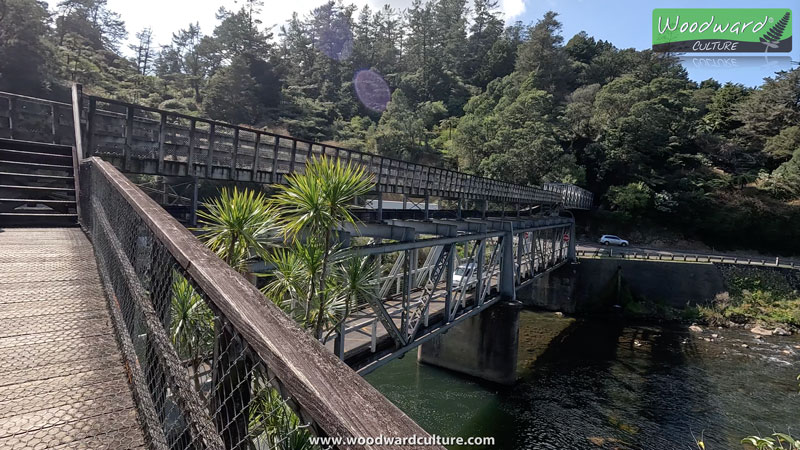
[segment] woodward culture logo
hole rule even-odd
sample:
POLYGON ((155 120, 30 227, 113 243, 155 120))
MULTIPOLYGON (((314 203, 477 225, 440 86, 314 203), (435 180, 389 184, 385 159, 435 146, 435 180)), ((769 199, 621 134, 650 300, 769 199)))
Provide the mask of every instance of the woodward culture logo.
POLYGON ((792 48, 792 11, 788 9, 764 9, 760 8, 746 9, 724 8, 710 9, 674 8, 674 9, 653 9, 653 50, 663 52, 712 52, 716 53, 735 52, 790 52, 792 48))

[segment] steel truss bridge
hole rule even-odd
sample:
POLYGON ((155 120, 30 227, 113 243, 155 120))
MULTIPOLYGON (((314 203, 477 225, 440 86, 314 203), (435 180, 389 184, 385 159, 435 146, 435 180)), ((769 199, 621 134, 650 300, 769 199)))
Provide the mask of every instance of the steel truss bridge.
MULTIPOLYGON (((574 219, 556 215, 561 210, 590 208, 591 194, 573 185, 518 186, 439 168, 410 163, 213 121, 82 94, 75 85, 71 105, 0 92, 0 137, 12 141, 0 141, 17 160, 0 162, 12 167, 29 167, 31 174, 9 174, 15 180, 45 179, 43 186, 8 186, 4 188, 58 189, 74 194, 73 200, 27 200, 23 203, 74 203, 83 233, 69 235, 49 229, 0 233, 0 257, 14 262, 0 270, 0 284, 12 287, 0 297, 0 313, 5 302, 24 303, 28 295, 42 301, 58 297, 61 314, 75 314, 79 299, 71 297, 76 289, 91 289, 95 300, 108 300, 97 325, 112 323, 117 346, 104 344, 103 365, 123 369, 131 391, 117 391, 135 410, 108 407, 108 418, 81 419, 85 407, 104 401, 102 381, 30 391, 29 409, 69 408, 54 438, 48 413, 27 412, 25 422, 2 419, 17 416, 25 398, 28 382, 10 383, 17 402, 0 407, 0 446, 11 448, 85 440, 90 447, 175 449, 194 448, 230 449, 277 448, 285 439, 301 439, 306 433, 344 437, 427 435, 417 425, 354 372, 366 373, 501 301, 514 301, 518 289, 575 258, 574 219), (479 213, 477 218, 431 219, 427 207, 418 208, 427 220, 385 219, 378 206, 377 222, 338 229, 342 242, 369 239, 369 244, 349 246, 349 252, 373 258, 381 265, 380 295, 366 301, 326 344, 313 339, 239 274, 228 267, 123 173, 261 183, 283 183, 287 173, 302 171, 308 158, 325 155, 364 166, 375 178, 378 205, 386 194, 403 195, 427 206, 432 198, 456 203, 458 213, 470 201, 479 213), (206 308, 214 329, 208 335, 174 337, 175 301, 180 297, 206 308), (36 287, 17 283, 14 267, 28 262, 44 268, 36 287), (66 398, 58 389, 92 396, 92 402, 57 407, 51 403, 66 398), (518 217, 486 217, 491 206, 511 204, 518 217), (454 283, 454 273, 457 266, 474 267, 474 282, 454 283), (66 259, 65 264, 51 266, 43 252, 56 251, 66 259), (25 158, 41 155, 65 164, 42 164, 25 158), (551 214, 519 217, 544 205, 551 214), (45 175, 46 170, 65 170, 69 176, 45 175), (54 182, 75 183, 69 188, 50 188, 54 182), (280 436, 273 433, 274 423, 284 424, 280 436), (298 419, 286 419, 290 410, 298 419)), ((56 357, 68 371, 89 363, 72 361, 59 336, 40 335, 35 341, 41 354, 56 357)), ((91 348, 79 313, 71 346, 91 348)), ((146 185, 168 199, 186 201, 178 192, 146 185)), ((18 372, 14 363, 6 379, 35 376, 35 370, 18 372)), ((27 369, 24 354, 0 349, 0 358, 19 358, 27 369)), ((0 333, 0 348, 18 348, 0 333)), ((44 380, 54 376, 46 365, 39 369, 44 380)), ((14 314, 37 314, 38 307, 14 314)))
POLYGON ((460 322, 483 311, 501 300, 516 301, 516 291, 532 283, 534 279, 575 259, 574 221, 571 217, 534 217, 525 218, 501 218, 454 220, 392 220, 385 224, 361 224, 340 230, 344 243, 352 234, 373 239, 371 245, 351 248, 355 254, 374 257, 382 268, 379 293, 343 324, 329 348, 360 373, 365 374, 412 349, 460 322), (457 267, 470 268, 471 277, 467 282, 453 283, 457 267))

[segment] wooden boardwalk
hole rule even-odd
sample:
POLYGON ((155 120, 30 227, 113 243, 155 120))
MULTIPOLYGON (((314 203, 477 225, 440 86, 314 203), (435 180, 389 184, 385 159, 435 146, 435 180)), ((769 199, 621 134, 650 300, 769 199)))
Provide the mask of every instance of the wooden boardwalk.
POLYGON ((90 243, 79 228, 31 229, 0 229, 0 449, 144 449, 145 445, 121 353, 117 344, 90 243))

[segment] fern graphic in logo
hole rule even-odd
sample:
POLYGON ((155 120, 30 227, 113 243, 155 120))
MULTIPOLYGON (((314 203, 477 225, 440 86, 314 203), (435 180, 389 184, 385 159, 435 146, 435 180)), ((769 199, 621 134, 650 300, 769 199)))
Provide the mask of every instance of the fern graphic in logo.
POLYGON ((709 53, 792 52, 792 10, 787 8, 670 8, 670 9, 653 9, 653 50, 663 52, 709 53))
POLYGON ((766 47, 765 52, 768 52, 770 48, 774 49, 779 47, 780 39, 789 21, 791 15, 790 12, 786 12, 782 18, 759 39, 766 47))

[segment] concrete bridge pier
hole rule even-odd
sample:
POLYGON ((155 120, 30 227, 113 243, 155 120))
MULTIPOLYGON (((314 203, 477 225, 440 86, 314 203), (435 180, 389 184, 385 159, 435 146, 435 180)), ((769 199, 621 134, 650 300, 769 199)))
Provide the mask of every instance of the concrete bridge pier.
POLYGON ((481 313, 466 319, 461 323, 451 328, 445 333, 436 336, 418 348, 418 361, 427 364, 447 369, 499 384, 509 385, 514 383, 517 377, 519 314, 523 306, 517 302, 502 301, 481 313))
POLYGON ((554 311, 559 311, 570 314, 576 312, 577 308, 575 291, 579 268, 577 264, 567 264, 551 272, 544 273, 527 285, 517 290, 517 298, 524 306, 554 311))

